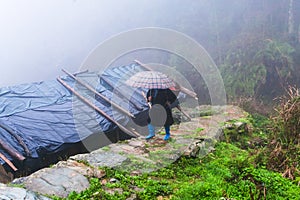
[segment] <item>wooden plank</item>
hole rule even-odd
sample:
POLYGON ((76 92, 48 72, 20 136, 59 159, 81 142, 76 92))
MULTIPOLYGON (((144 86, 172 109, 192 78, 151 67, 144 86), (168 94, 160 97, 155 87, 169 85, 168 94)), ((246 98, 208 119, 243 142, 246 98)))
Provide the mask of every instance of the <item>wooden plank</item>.
POLYGON ((103 95, 101 94, 89 85, 86 83, 85 83, 78 78, 76 77, 72 74, 63 69, 62 70, 62 71, 71 77, 75 80, 80 84, 82 85, 95 94, 111 104, 113 106, 118 109, 118 110, 131 117, 133 118, 136 117, 123 108, 109 99, 103 95))
POLYGON ((14 158, 16 158, 16 159, 21 161, 25 160, 25 157, 18 152, 18 151, 2 140, 0 138, 0 147, 2 147, 8 154, 14 158))
POLYGON ((31 154, 27 146, 20 136, 15 133, 14 132, 12 129, 3 124, 0 124, 0 127, 6 131, 16 139, 23 148, 27 155, 28 156, 32 155, 31 154))
POLYGON ((125 127, 116 121, 114 120, 102 110, 93 104, 84 97, 81 95, 76 91, 60 78, 57 78, 57 79, 60 83, 74 94, 80 99, 84 102, 89 106, 94 109, 102 115, 113 123, 117 125, 121 130, 130 135, 136 137, 137 137, 141 136, 129 130, 125 127))
POLYGON ((179 105, 175 107, 187 117, 189 121, 191 121, 191 117, 184 111, 183 111, 179 105))
POLYGON ((7 158, 6 159, 6 155, 5 157, 1 152, 0 154, 0 158, 5 162, 15 171, 17 171, 18 170, 11 161, 7 158))
POLYGON ((115 92, 116 90, 117 95, 118 95, 126 99, 134 106, 135 106, 136 109, 140 110, 144 109, 142 107, 137 104, 137 99, 134 99, 134 102, 132 98, 131 100, 129 96, 128 98, 128 94, 130 94, 134 92, 128 88, 125 88, 129 90, 130 91, 125 90, 127 91, 123 90, 123 91, 118 88, 114 87, 112 82, 106 78, 105 77, 101 77, 101 79, 107 83, 108 85, 114 89, 115 92))

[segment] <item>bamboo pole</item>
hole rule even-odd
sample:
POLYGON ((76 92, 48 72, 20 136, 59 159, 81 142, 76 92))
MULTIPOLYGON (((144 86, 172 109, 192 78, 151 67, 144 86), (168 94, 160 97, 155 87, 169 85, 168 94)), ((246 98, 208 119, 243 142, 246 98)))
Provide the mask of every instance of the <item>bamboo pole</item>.
MULTIPOLYGON (((197 94, 194 92, 180 85, 179 86, 181 91, 190 96, 196 99, 197 101, 198 99, 197 94)), ((153 69, 137 60, 134 60, 134 62, 135 62, 149 71, 153 71, 153 69)))
POLYGON ((14 171, 17 171, 18 170, 14 165, 6 156, 1 153, 0 154, 0 158, 6 162, 14 171))
MULTIPOLYGON (((137 105, 137 103, 132 101, 132 98, 131 100, 128 96, 128 92, 127 94, 124 94, 124 91, 120 91, 120 89, 113 87, 113 83, 110 83, 112 82, 107 79, 108 78, 101 77, 107 84, 113 88, 114 88, 115 91, 121 96, 126 99, 135 106, 138 110, 142 110, 143 108, 141 106, 137 105)), ((137 101, 135 98, 134 100, 137 101)))
POLYGON ((72 74, 63 69, 62 70, 62 71, 71 77, 80 84, 82 85, 95 94, 103 99, 108 102, 115 107, 125 114, 133 118, 135 118, 135 116, 120 106, 109 99, 103 95, 101 94, 89 85, 85 83, 76 77, 72 74))
POLYGON ((175 107, 186 116, 189 120, 190 121, 191 121, 191 117, 184 111, 183 111, 179 105, 175 107))
POLYGON ((80 99, 84 102, 89 106, 94 109, 105 117, 109 120, 115 124, 123 131, 128 134, 132 136, 137 136, 135 137, 141 136, 135 133, 134 133, 126 128, 116 121, 114 120, 102 110, 93 104, 84 97, 81 95, 76 91, 60 78, 57 78, 58 81, 65 87, 73 93, 80 99))
POLYGON ((31 155, 29 150, 27 146, 20 136, 13 132, 13 130, 12 130, 8 127, 2 124, 0 124, 1 129, 2 128, 14 137, 19 143, 23 148, 27 155, 29 156, 31 155))
POLYGON ((0 139, 0 145, 8 154, 17 159, 21 161, 25 160, 25 157, 22 155, 15 149, 9 145, 4 142, 4 141, 0 139))

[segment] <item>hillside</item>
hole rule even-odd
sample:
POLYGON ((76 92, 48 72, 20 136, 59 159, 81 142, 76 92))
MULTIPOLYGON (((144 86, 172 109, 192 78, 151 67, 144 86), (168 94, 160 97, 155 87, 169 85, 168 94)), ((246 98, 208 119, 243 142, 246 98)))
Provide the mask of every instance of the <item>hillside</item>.
MULTIPOLYGON (((283 177, 280 173, 268 170, 259 153, 267 144, 267 134, 265 126, 268 122, 266 118, 259 116, 252 116, 237 107, 229 106, 216 108, 202 107, 194 113, 194 119, 190 122, 183 122, 179 125, 173 127, 173 139, 168 143, 162 142, 163 135, 159 135, 154 139, 147 142, 142 138, 133 139, 104 147, 89 154, 82 154, 72 157, 67 161, 62 161, 52 167, 41 170, 27 177, 15 180, 11 186, 20 186, 30 191, 34 191, 55 199, 265 199, 297 199, 300 194, 300 189, 296 180, 291 180, 283 177), (208 132, 218 130, 224 134, 212 135, 208 132)), ((9 190, 5 187, 1 187, 1 194, 8 196, 9 190)))

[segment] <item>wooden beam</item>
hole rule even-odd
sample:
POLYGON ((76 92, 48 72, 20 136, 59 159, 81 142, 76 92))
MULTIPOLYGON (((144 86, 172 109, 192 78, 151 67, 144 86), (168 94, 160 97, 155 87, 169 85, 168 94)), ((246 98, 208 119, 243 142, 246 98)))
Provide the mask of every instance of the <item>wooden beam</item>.
POLYGON ((74 94, 80 99, 84 102, 89 106, 94 109, 110 121, 116 125, 123 131, 128 134, 132 136, 138 137, 141 135, 138 135, 135 133, 129 130, 125 127, 113 119, 102 110, 93 104, 84 97, 81 95, 76 91, 60 78, 57 78, 57 79, 60 83, 74 94))
POLYGON ((18 170, 11 161, 7 158, 6 157, 6 156, 1 153, 0 154, 0 158, 5 162, 15 171, 17 171, 18 170))
POLYGON ((179 105, 175 107, 187 117, 189 121, 191 121, 191 117, 184 111, 183 111, 179 105))
POLYGON ((12 129, 3 124, 0 124, 0 127, 6 131, 16 139, 23 148, 27 155, 28 156, 32 155, 31 154, 27 146, 20 136, 15 133, 12 129))
POLYGON ((120 106, 109 99, 103 95, 101 94, 96 90, 92 87, 86 83, 85 83, 78 78, 76 77, 72 74, 63 69, 62 70, 62 71, 71 77, 80 84, 82 85, 95 94, 103 99, 108 102, 116 108, 125 114, 133 118, 135 118, 135 116, 120 106))
POLYGON ((120 97, 121 96, 126 99, 133 105, 134 105, 136 109, 141 110, 143 110, 143 108, 137 104, 136 99, 133 100, 136 102, 131 101, 134 99, 130 99, 128 96, 128 94, 132 93, 132 91, 128 92, 129 91, 122 91, 119 89, 114 87, 112 82, 106 78, 105 77, 101 77, 101 80, 102 78, 104 82, 105 81, 110 87, 114 88, 114 89, 117 93, 120 97))
POLYGON ((18 152, 18 151, 2 140, 0 138, 0 147, 2 147, 8 154, 14 158, 15 158, 21 161, 25 160, 25 157, 18 152))

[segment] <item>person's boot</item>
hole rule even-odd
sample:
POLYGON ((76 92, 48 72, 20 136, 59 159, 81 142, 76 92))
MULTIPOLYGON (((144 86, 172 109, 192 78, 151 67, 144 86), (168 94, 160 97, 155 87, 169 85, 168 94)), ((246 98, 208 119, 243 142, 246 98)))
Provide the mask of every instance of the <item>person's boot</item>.
POLYGON ((149 134, 150 135, 146 136, 146 140, 148 140, 154 137, 155 135, 155 129, 153 125, 152 124, 148 124, 148 130, 149 134))
POLYGON ((146 136, 146 140, 148 140, 154 137, 156 135, 154 134, 148 134, 150 135, 146 136))
POLYGON ((166 134, 164 138, 164 140, 169 140, 170 138, 170 133, 168 134, 166 134))
POLYGON ((164 140, 169 140, 170 138, 170 126, 165 126, 165 130, 166 134, 165 135, 164 140))

